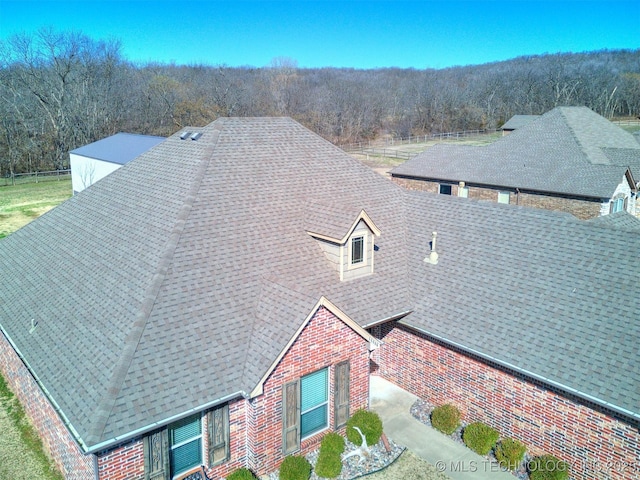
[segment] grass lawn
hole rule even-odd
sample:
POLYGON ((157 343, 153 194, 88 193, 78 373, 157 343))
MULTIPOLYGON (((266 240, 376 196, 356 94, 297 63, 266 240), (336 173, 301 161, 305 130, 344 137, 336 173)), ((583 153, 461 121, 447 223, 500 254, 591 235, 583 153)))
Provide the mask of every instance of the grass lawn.
POLYGON ((26 183, 14 185, 0 186, 0 238, 4 237, 13 232, 72 196, 72 189, 70 177, 62 180, 49 181, 37 183, 26 183))
POLYGON ((0 375, 0 479, 25 480, 63 480, 63 477, 44 452, 42 443, 25 416, 24 412, 18 400, 9 389, 3 377, 0 375))

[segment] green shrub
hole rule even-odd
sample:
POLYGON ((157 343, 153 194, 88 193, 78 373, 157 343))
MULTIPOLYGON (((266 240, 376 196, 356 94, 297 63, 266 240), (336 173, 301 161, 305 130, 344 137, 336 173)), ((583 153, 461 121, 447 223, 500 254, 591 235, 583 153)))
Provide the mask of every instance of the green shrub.
POLYGON ((279 476, 280 480, 308 480, 311 473, 311 465, 304 456, 289 456, 284 459, 279 470, 279 476))
POLYGON ((526 449, 525 445, 519 441, 511 438, 505 438, 496 446, 495 451, 496 458, 502 467, 511 470, 515 470, 523 460, 526 449))
POLYGON ((340 455, 344 452, 345 448, 345 442, 344 438, 339 434, 335 432, 331 432, 326 434, 323 438, 321 443, 320 452, 324 450, 335 452, 340 455))
POLYGON ((382 434, 383 430, 382 422, 377 413, 370 411, 361 409, 356 411, 353 415, 347 422, 346 434, 349 441, 358 446, 362 445, 362 438, 358 432, 353 427, 358 427, 366 437, 367 445, 371 446, 377 444, 382 434))
POLYGON ((227 475, 226 480, 256 480, 255 475, 251 471, 246 468, 241 468, 234 471, 228 476, 227 475))
POLYGON ((450 404, 446 404, 434 408, 431 414, 431 422, 433 427, 445 434, 450 435, 455 432, 460 425, 461 414, 457 407, 450 404))
POLYGON ((342 462, 340 454, 336 454, 335 452, 325 452, 323 455, 322 451, 319 455, 315 468, 315 472, 319 477, 328 478, 334 478, 338 476, 342 469, 342 462))
POLYGON ((496 444, 499 438, 499 432, 486 424, 479 422, 468 424, 464 429, 463 434, 463 440, 466 446, 480 455, 487 455, 496 444))
POLYGON ((334 478, 338 476, 342 469, 342 464, 341 455, 344 451, 345 445, 344 437, 334 432, 332 432, 325 435, 322 440, 320 448, 319 455, 315 468, 315 472, 319 477, 330 478, 334 478))
POLYGON ((537 457, 530 461, 528 466, 530 474, 530 480, 564 480, 568 479, 569 473, 569 468, 567 463, 551 455, 545 455, 537 457))

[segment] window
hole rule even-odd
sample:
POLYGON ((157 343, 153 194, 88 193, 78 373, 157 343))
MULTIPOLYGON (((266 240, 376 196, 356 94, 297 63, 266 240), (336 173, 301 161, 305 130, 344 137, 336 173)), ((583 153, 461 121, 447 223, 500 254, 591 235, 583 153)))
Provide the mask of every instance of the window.
POLYGON ((174 476, 180 473, 202 464, 202 439, 201 422, 200 413, 186 418, 169 426, 170 466, 171 475, 174 476))
POLYGON ((364 261, 364 236, 353 237, 351 244, 351 264, 353 265, 365 262, 364 261))
POLYGON ((452 193, 452 186, 449 184, 440 184, 439 187, 439 193, 445 195, 451 195, 452 193))
POLYGON ((498 203, 509 204, 510 202, 510 192, 506 191, 501 191, 499 192, 498 193, 498 203))
POLYGON ((301 378, 300 385, 300 396, 301 400, 300 413, 301 417, 300 420, 301 438, 307 437, 328 427, 328 367, 301 378))
POLYGON ((465 186, 463 187, 459 187, 458 192, 458 196, 464 198, 468 198, 469 189, 470 188, 465 186))
POLYGON ((610 208, 610 213, 615 213, 624 210, 626 205, 626 199, 622 197, 621 197, 612 201, 610 208))

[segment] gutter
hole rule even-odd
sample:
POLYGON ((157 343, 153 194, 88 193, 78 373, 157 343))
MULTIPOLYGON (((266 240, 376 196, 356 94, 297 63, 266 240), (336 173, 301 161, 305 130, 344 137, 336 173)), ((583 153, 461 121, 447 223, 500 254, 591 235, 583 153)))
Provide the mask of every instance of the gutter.
POLYGON ((368 324, 362 325, 362 328, 366 329, 374 327, 388 322, 398 320, 408 315, 414 311, 412 310, 408 310, 403 312, 387 318, 380 320, 375 321, 368 324))
POLYGON ((92 454, 105 449, 113 445, 121 443, 154 430, 158 428, 182 419, 193 414, 238 397, 248 398, 247 394, 243 391, 239 391, 234 393, 227 395, 193 408, 181 413, 153 423, 130 432, 124 435, 115 437, 90 447, 84 446, 85 453, 92 454))
POLYGON ((450 345, 462 351, 483 359, 547 385, 575 396, 588 402, 596 404, 609 410, 617 413, 622 416, 633 420, 640 424, 640 414, 627 410, 595 397, 542 376, 516 366, 453 341, 451 341, 441 336, 413 326, 405 322, 398 322, 425 335, 435 339, 445 344, 450 345))
POLYGON ((0 330, 12 347, 31 375, 34 379, 36 383, 48 399, 54 410, 60 417, 63 421, 64 424, 83 450, 87 452, 87 447, 82 440, 79 434, 72 425, 68 418, 64 413, 61 408, 39 378, 19 349, 5 330, 3 326, 0 323, 0 330))
POLYGON ((232 399, 239 397, 248 398, 247 393, 240 391, 219 398, 165 419, 153 423, 130 432, 124 435, 115 437, 90 447, 86 445, 79 434, 54 398, 37 375, 19 349, 7 333, 0 323, 0 330, 5 337, 49 401, 55 411, 60 417, 65 425, 85 454, 94 454, 111 446, 131 439, 135 437, 186 417, 194 413, 204 410, 232 399))

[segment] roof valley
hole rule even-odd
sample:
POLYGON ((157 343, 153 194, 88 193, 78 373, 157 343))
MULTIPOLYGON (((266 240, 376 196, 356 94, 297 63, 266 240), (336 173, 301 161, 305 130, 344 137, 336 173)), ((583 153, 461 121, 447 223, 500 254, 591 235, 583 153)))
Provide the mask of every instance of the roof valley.
POLYGON ((180 239, 208 167, 219 136, 220 130, 216 129, 212 132, 214 136, 211 146, 207 148, 207 154, 203 156, 191 186, 185 196, 183 205, 177 215, 174 227, 165 245, 164 252, 158 262, 157 270, 152 279, 144 296, 144 300, 136 315, 136 319, 124 341, 124 348, 121 354, 119 363, 114 370, 104 395, 95 412, 95 417, 84 444, 90 444, 100 442, 116 401, 119 395, 134 358, 159 292, 173 259, 175 251, 180 239))

